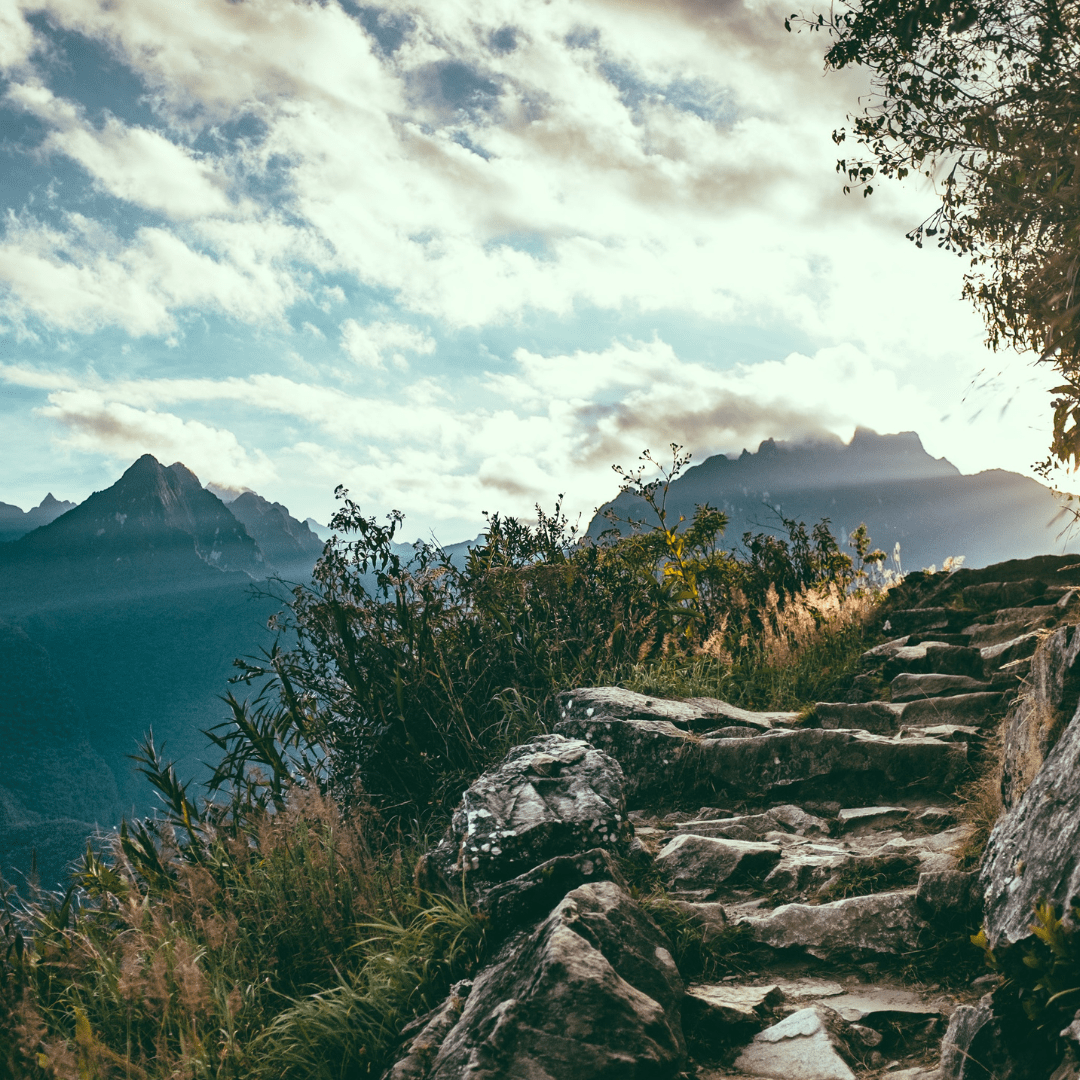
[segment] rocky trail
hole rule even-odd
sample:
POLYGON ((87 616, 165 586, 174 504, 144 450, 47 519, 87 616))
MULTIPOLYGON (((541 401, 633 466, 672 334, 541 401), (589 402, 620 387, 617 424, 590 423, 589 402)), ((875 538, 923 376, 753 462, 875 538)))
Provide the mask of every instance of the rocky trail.
MULTIPOLYGON (((1000 980, 987 972, 967 937, 998 909, 999 934, 1028 921, 1037 875, 1001 870, 1023 840, 1024 796, 1077 704, 1071 669, 1080 644, 1080 591, 1062 582, 1061 561, 1031 560, 986 571, 913 576, 882 609, 885 642, 865 653, 846 699, 795 713, 753 713, 713 699, 662 700, 614 688, 575 689, 561 696, 561 719, 552 733, 518 747, 467 791, 446 838, 425 860, 426 884, 464 892, 488 917, 497 953, 470 983, 457 984, 442 1007, 411 1025, 389 1080, 721 1077, 796 1080, 1015 1078, 1077 1077, 1071 1063, 1026 1063, 1001 1045, 988 995, 1000 980), (964 786, 999 762, 1006 809, 980 870, 964 786)), ((1054 827, 1075 843, 1078 813, 1064 809, 1072 825, 1054 827)))

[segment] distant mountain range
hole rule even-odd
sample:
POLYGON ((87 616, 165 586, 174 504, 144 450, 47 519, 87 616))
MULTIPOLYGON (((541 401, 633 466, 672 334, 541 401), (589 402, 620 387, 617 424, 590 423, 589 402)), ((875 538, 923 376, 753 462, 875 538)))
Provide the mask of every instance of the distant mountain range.
MULTIPOLYGON (((963 556, 967 567, 979 567, 1007 559, 1080 550, 1080 539, 1070 527, 1073 519, 1050 490, 1029 477, 999 469, 966 476, 945 459, 929 456, 915 432, 882 435, 860 428, 848 444, 837 438, 791 444, 766 439, 754 453, 744 450, 738 458, 716 455, 691 468, 672 483, 668 496, 669 518, 692 517, 695 505, 708 503, 729 515, 725 545, 737 549, 745 532, 780 531, 781 516, 812 524, 826 516, 842 545, 861 522, 866 524, 874 544, 891 554, 898 542, 905 571, 941 565, 947 556, 963 556)), ((588 528, 593 537, 612 525, 603 515, 609 509, 622 519, 647 517, 639 500, 625 493, 600 509, 588 528)))
MULTIPOLYGON (((153 808, 152 793, 128 758, 150 727, 183 778, 206 776, 208 746, 200 731, 221 722, 233 657, 255 655, 274 640, 266 622, 283 604, 262 581, 276 573, 287 581, 307 580, 329 531, 254 493, 204 487, 183 464, 164 465, 145 454, 110 487, 75 505, 49 497, 29 512, 0 503, 0 602, 0 875, 19 881, 36 850, 43 884, 55 882, 96 826, 111 827, 125 814, 145 814, 153 808)), ((847 445, 837 439, 795 445, 769 440, 738 458, 711 457, 672 483, 668 501, 670 513, 690 517, 696 503, 710 502, 730 515, 726 542, 736 547, 744 531, 776 527, 781 514, 811 523, 828 516, 842 542, 863 521, 876 544, 890 552, 899 541, 905 569, 916 569, 958 554, 974 567, 1009 558, 1077 549, 1077 542, 1058 536, 1067 521, 1051 492, 1033 480, 1000 469, 966 477, 947 461, 930 457, 914 433, 881 436, 861 429, 847 445)), ((642 505, 622 495, 611 505, 620 517, 642 516, 642 505)), ((445 548, 459 566, 476 540, 445 548)), ((599 514, 588 530, 595 536, 609 525, 599 514)), ((411 554, 411 544, 397 544, 399 554, 411 554)))
POLYGON ((0 543, 13 540, 41 526, 49 523, 74 507, 75 503, 55 499, 49 492, 39 505, 25 512, 19 507, 11 504, 0 502, 0 543))

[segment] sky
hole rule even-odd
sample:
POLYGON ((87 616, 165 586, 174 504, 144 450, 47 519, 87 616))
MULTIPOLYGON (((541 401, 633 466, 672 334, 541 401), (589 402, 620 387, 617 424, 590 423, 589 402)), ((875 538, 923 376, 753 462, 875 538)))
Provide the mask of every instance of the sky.
POLYGON ((1048 447, 1050 373, 1021 355, 988 353, 978 317, 960 299, 965 263, 933 248, 918 251, 903 235, 935 208, 930 181, 879 186, 870 199, 842 194, 831 135, 868 89, 862 72, 824 73, 822 35, 785 33, 783 9, 766 0, 450 0, 359 6, 350 0, 0 0, 0 500, 30 507, 47 492, 76 501, 110 484, 141 453, 187 464, 203 481, 256 492, 326 522, 340 483, 368 513, 405 512, 407 533, 451 542, 477 534, 485 511, 524 514, 557 498, 583 519, 618 490, 613 468, 678 442, 698 460, 776 439, 912 430, 966 473, 1001 467, 1027 473, 1048 447))

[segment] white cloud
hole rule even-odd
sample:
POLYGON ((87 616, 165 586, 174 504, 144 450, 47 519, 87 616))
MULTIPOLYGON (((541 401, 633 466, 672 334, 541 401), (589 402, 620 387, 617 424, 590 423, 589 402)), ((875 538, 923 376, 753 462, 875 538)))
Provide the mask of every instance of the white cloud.
POLYGON ((412 326, 403 323, 379 321, 363 325, 351 318, 346 320, 339 326, 342 334, 341 347, 361 367, 376 369, 385 368, 384 358, 389 355, 400 369, 408 366, 403 353, 429 355, 435 352, 436 343, 428 334, 412 326))
POLYGON ((0 70, 7 71, 20 69, 29 59, 37 44, 33 29, 23 16, 17 0, 0 0, 0 70))

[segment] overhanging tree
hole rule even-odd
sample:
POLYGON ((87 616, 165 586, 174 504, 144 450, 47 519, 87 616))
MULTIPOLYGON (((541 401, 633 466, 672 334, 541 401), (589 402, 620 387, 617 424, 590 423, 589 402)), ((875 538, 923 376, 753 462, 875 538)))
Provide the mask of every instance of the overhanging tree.
POLYGON ((1052 459, 1080 467, 1080 170, 1080 1, 1032 0, 859 0, 834 3, 828 15, 791 16, 785 27, 826 32, 832 39, 824 60, 832 70, 859 64, 870 72, 873 86, 859 113, 849 117, 852 129, 833 132, 838 146, 853 138, 860 149, 837 162, 848 192, 860 188, 868 196, 877 178, 923 173, 936 182, 941 200, 932 214, 908 234, 920 247, 927 241, 971 259, 964 292, 984 317, 989 346, 1034 350, 1063 376, 1053 399, 1052 459))

